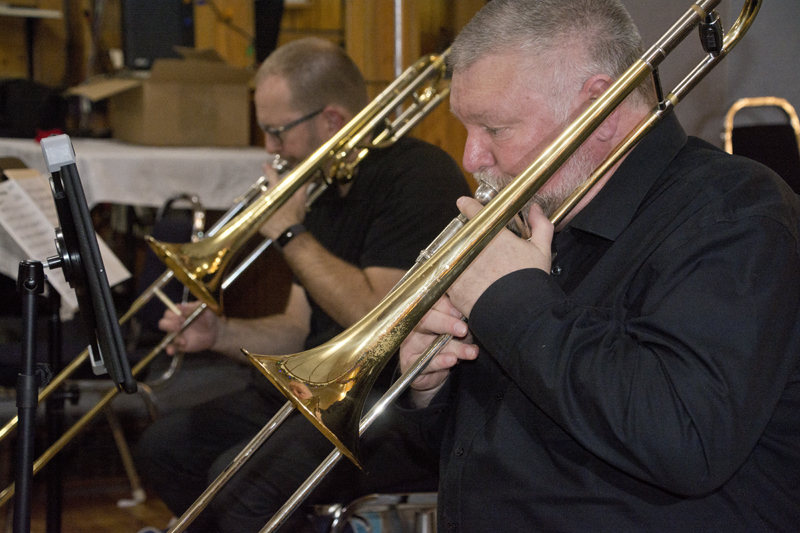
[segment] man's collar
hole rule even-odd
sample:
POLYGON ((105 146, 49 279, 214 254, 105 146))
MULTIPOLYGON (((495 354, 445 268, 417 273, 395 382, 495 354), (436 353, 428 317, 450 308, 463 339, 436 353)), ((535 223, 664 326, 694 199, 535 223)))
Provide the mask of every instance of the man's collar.
POLYGON ((634 148, 591 202, 582 209, 569 224, 570 227, 591 233, 610 240, 615 240, 628 225, 650 189, 669 163, 686 143, 688 138, 673 111, 665 117, 634 148))

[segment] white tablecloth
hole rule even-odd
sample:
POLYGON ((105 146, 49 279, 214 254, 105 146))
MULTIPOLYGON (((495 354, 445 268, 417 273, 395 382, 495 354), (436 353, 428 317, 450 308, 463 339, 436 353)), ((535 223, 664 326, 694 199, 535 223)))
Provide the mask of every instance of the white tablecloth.
MULTIPOLYGON (((77 164, 87 201, 90 206, 102 203, 158 207, 171 197, 184 193, 197 195, 205 208, 225 210, 254 183, 262 173, 262 165, 268 159, 265 150, 257 147, 235 148, 197 147, 154 147, 134 145, 114 140, 80 139, 72 138, 77 164)), ((39 144, 32 140, 18 139, 0 139, 0 157, 16 157, 29 166, 49 176, 39 144)))

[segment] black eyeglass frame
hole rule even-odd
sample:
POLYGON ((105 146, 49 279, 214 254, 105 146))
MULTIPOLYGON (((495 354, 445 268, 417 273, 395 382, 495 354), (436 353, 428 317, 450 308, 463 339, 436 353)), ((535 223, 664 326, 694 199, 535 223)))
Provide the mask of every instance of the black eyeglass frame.
POLYGON ((279 127, 270 127, 259 123, 259 126, 264 133, 270 135, 276 139, 279 143, 283 142, 281 135, 292 128, 315 117, 324 111, 324 107, 315 111, 301 117, 289 123, 279 127))

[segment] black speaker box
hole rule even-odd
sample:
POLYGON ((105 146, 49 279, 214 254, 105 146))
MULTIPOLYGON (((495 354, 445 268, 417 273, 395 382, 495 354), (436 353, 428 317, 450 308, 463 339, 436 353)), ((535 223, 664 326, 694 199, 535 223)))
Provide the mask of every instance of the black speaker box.
POLYGON ((283 0, 254 0, 255 49, 256 61, 260 64, 276 48, 284 9, 284 4, 283 0))
POLYGON ((122 0, 123 51, 126 65, 130 69, 143 70, 149 69, 155 59, 161 58, 180 57, 174 49, 175 46, 194 47, 194 31, 193 2, 189 0, 122 0))

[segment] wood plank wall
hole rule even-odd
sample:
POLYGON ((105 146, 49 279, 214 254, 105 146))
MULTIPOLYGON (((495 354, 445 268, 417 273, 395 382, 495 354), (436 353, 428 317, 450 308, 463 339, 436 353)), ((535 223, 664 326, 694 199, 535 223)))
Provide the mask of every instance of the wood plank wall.
MULTIPOLYGON (((65 20, 40 20, 35 24, 34 79, 52 87, 67 87, 78 83, 90 75, 109 71, 107 49, 121 48, 120 0, 15 0, 13 4, 65 11, 65 20), (102 29, 97 42, 92 43, 91 23, 102 29), (102 5, 102 13, 92 11, 102 5)), ((279 44, 307 36, 319 36, 343 45, 362 70, 368 82, 370 95, 375 96, 395 78, 395 0, 287 0, 279 36, 279 44)), ((422 55, 441 51, 487 0, 401 0, 402 22, 402 69, 422 55)), ((253 49, 253 0, 195 0, 195 34, 196 48, 215 48, 230 64, 255 68, 253 49)), ((460 163, 463 152, 464 130, 449 112, 449 107, 445 101, 411 133, 444 148, 460 163)), ((26 77, 27 69, 23 20, 0 16, 0 77, 26 77)))

